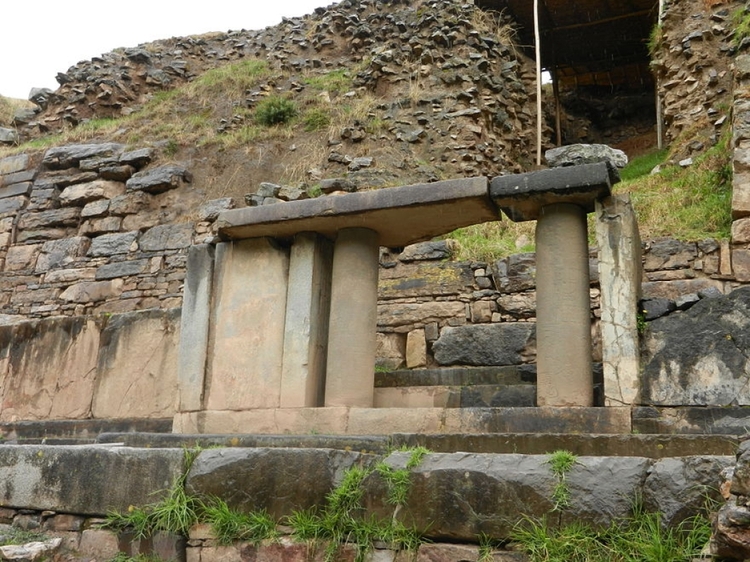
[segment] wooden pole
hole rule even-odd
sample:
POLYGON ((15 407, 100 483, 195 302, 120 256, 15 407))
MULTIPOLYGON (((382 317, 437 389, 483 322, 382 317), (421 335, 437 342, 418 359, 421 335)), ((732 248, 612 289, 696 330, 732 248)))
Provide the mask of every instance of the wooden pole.
POLYGON ((536 61, 537 100, 537 158, 536 162, 537 166, 541 166, 542 140, 542 81, 541 76, 542 72, 541 65, 541 51, 540 38, 539 15, 539 8, 538 4, 539 0, 534 0, 534 17, 535 39, 536 61))
POLYGON ((562 145, 561 114, 561 106, 558 75, 557 70, 555 68, 552 74, 556 114, 555 118, 556 120, 556 144, 558 147, 562 145))
MULTIPOLYGON (((657 147, 659 150, 663 149, 663 126, 662 103, 660 92, 660 80, 658 76, 655 76, 655 94, 656 110, 657 132, 657 147)), ((659 0, 658 25, 661 26, 664 6, 664 0, 659 0)))

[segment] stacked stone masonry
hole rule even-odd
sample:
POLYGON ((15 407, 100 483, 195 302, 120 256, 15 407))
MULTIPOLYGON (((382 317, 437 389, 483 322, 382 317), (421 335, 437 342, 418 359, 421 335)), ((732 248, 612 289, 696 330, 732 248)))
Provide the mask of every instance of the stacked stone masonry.
MULTIPOLYGON (((213 242, 212 223, 220 210, 235 206, 231 198, 204 202, 199 188, 175 190, 191 180, 190 171, 180 166, 152 163, 152 149, 127 150, 120 144, 62 146, 48 150, 41 159, 22 154, 0 159, 0 261, 5 282, 0 290, 0 313, 5 323, 37 318, 123 312, 153 308, 181 307, 187 250, 193 243, 213 242)), ((498 332, 517 330, 513 325, 535 322, 535 257, 533 253, 511 255, 492 263, 451 262, 452 241, 416 244, 401 251, 381 249, 378 318, 378 364, 386 368, 415 368, 455 363, 483 364, 481 359, 457 359, 434 353, 433 345, 449 327, 467 329, 480 325, 496 325, 498 332)), ((648 321, 674 309, 684 309, 703 296, 728 292, 750 278, 750 259, 742 259, 749 251, 743 240, 743 224, 748 221, 736 203, 733 244, 711 240, 687 243, 663 238, 644 243, 643 297, 648 321)), ((592 329, 595 361, 601 358, 598 333, 599 297, 596 251, 590 252, 592 329)), ((534 352, 525 339, 515 362, 533 362, 534 352)))

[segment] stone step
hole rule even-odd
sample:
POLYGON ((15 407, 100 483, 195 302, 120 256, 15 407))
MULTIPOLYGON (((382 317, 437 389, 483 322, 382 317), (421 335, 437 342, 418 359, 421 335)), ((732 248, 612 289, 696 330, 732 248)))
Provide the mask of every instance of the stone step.
POLYGON ((477 434, 447 434, 425 435, 409 433, 378 436, 274 435, 201 435, 134 433, 109 433, 100 435, 97 442, 103 444, 122 444, 129 447, 144 448, 200 448, 224 447, 255 448, 293 448, 332 449, 383 454, 393 450, 423 446, 435 453, 453 453, 458 452, 504 454, 547 454, 563 449, 580 456, 626 456, 656 458, 694 456, 735 455, 740 438, 733 436, 692 435, 637 435, 533 433, 477 434))
POLYGON ((168 433, 172 431, 172 418, 151 419, 147 418, 124 418, 120 419, 49 420, 9 422, 0 423, 0 437, 4 443, 32 443, 61 444, 94 442, 101 433, 112 432, 124 433, 129 432, 168 433))
POLYGON ((528 383, 518 383, 505 385, 489 384, 466 386, 411 386, 376 388, 374 395, 374 404, 376 408, 388 407, 393 408, 430 408, 434 407, 445 408, 500 407, 534 407, 536 403, 536 385, 528 383))
MULTIPOLYGON (((375 377, 375 407, 410 408, 438 407, 443 408, 504 407, 532 407, 536 405, 536 364, 514 366, 437 368, 376 372, 375 377)), ((601 364, 594 364, 594 405, 599 406, 603 405, 603 381, 601 364)))

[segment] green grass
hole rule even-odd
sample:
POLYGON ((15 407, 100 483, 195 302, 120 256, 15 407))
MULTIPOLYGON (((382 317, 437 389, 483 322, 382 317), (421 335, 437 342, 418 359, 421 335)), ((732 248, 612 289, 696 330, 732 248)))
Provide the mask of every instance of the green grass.
POLYGON ((750 11, 746 6, 742 6, 734 11, 732 14, 732 21, 734 29, 734 33, 732 41, 735 46, 739 46, 744 39, 750 36, 750 11))
POLYGON ((580 523, 575 523, 561 527, 550 525, 546 519, 537 520, 526 519, 514 528, 512 539, 530 558, 532 562, 689 562, 699 555, 711 536, 711 522, 703 515, 687 520, 675 528, 664 528, 659 513, 648 513, 636 507, 631 517, 613 523, 608 527, 599 529, 580 523))
POLYGON ((309 76, 302 80, 305 84, 318 91, 326 91, 333 94, 339 94, 348 91, 352 89, 352 75, 350 71, 346 69, 336 69, 325 74, 309 76))
POLYGON ((264 510, 247 513, 243 513, 233 509, 223 500, 216 498, 210 501, 204 508, 200 520, 210 524, 214 533, 221 544, 227 545, 237 540, 250 542, 256 544, 263 540, 276 538, 278 534, 276 527, 276 523, 270 515, 264 510))
POLYGON ((313 108, 306 110, 302 117, 302 121, 305 131, 311 132, 327 128, 330 124, 331 120, 330 113, 324 109, 318 108, 313 108))
POLYGON ((569 507, 571 498, 569 489, 566 480, 567 475, 572 469, 577 462, 577 456, 570 452, 565 450, 557 450, 549 455, 547 462, 550 466, 550 470, 557 480, 552 495, 552 499, 555 505, 553 510, 558 511, 564 510, 569 507))
POLYGON ((640 156, 636 157, 629 161, 628 165, 620 171, 620 176, 622 181, 632 181, 650 174, 653 169, 664 161, 668 155, 668 150, 664 149, 662 150, 656 150, 640 156))

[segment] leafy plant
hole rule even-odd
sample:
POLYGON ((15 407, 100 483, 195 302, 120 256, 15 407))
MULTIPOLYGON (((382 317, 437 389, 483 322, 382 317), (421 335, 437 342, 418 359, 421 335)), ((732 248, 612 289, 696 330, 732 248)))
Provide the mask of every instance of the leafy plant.
POLYGON ((275 125, 284 124, 288 122, 297 115, 297 110, 294 102, 284 97, 272 95, 259 102, 255 111, 255 119, 260 125, 269 127, 275 125))
POLYGON ((215 497, 204 507, 201 520, 210 524, 214 533, 221 544, 230 544, 236 540, 247 541, 256 544, 263 540, 277 537, 276 523, 270 515, 264 510, 248 513, 242 513, 229 507, 225 501, 215 497))

